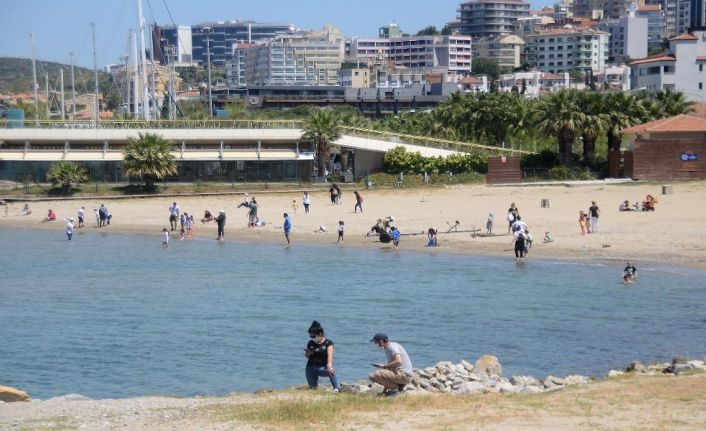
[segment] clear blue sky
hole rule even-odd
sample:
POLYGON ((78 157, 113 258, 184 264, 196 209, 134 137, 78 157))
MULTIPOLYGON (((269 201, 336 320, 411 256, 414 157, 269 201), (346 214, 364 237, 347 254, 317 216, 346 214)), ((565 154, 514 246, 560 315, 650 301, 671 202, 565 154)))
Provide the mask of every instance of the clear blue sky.
MULTIPOLYGON (((460 0, 283 0, 143 0, 144 14, 147 23, 170 24, 170 20, 165 3, 170 8, 175 24, 188 25, 204 21, 238 19, 292 23, 301 29, 319 28, 325 24, 331 24, 341 28, 346 35, 375 36, 379 27, 395 20, 403 31, 413 33, 428 25, 435 25, 439 28, 454 18, 460 0)), ((74 51, 78 65, 92 67, 91 21, 96 23, 97 60, 99 67, 119 61, 119 57, 127 52, 128 31, 137 26, 136 0, 3 0, 0 4, 0 56, 31 58, 30 32, 34 33, 38 59, 69 63, 69 51, 74 51)), ((534 8, 552 4, 553 0, 530 0, 534 8)), ((149 37, 146 31, 146 44, 149 37)))

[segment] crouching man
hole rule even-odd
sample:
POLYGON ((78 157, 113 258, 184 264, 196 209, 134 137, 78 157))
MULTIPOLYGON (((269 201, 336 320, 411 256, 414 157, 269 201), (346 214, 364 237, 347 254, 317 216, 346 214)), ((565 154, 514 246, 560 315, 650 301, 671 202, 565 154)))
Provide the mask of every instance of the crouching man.
POLYGON ((387 364, 372 364, 379 369, 369 374, 369 378, 372 382, 377 383, 385 387, 384 396, 397 396, 411 380, 413 368, 411 361, 405 349, 398 343, 389 341, 388 336, 382 333, 377 333, 370 341, 386 352, 387 364))

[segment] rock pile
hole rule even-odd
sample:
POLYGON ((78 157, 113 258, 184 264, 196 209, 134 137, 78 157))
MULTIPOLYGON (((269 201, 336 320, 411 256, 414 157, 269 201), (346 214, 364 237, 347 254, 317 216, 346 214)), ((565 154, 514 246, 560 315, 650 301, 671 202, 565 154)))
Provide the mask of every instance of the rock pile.
MULTIPOLYGON (((539 380, 531 376, 513 376, 509 379, 502 376, 502 366, 496 357, 489 355, 483 355, 473 364, 464 360, 457 364, 450 362, 439 362, 435 366, 422 369, 414 369, 411 383, 405 387, 405 392, 410 394, 445 393, 464 395, 495 392, 504 393, 518 393, 531 394, 554 390, 570 385, 587 383, 590 379, 585 376, 574 375, 563 378, 549 376, 543 380, 539 380)), ((360 381, 355 384, 342 384, 342 392, 362 394, 380 394, 384 388, 376 384, 369 384, 365 381, 360 381)))
POLYGON ((676 375, 690 371, 706 371, 706 362, 699 360, 689 360, 683 357, 675 357, 671 363, 667 362, 652 362, 648 365, 642 365, 639 361, 635 361, 630 364, 623 370, 612 370, 608 373, 608 377, 614 377, 629 373, 633 373, 645 375, 656 375, 663 374, 676 375))

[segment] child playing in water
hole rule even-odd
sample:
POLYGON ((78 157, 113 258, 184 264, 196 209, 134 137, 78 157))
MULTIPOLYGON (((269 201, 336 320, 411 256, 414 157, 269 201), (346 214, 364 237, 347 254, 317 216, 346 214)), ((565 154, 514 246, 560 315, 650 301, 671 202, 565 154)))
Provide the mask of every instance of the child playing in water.
POLYGON ((344 229, 345 231, 344 225, 344 221, 339 221, 338 232, 338 238, 336 244, 343 243, 344 239, 344 229))
POLYGON ((162 247, 163 249, 167 249, 169 245, 169 231, 167 228, 163 228, 162 234, 163 232, 163 238, 162 247))

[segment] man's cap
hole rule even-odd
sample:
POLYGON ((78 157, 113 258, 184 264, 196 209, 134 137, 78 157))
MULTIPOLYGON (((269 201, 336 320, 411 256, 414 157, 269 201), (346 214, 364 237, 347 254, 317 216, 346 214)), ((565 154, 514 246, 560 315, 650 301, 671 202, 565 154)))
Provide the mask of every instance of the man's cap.
POLYGON ((387 335, 383 333, 376 333, 370 341, 371 342, 383 341, 387 342, 389 340, 387 335))
POLYGON ((225 211, 226 210, 223 209, 219 210, 219 213, 225 213, 225 211))

